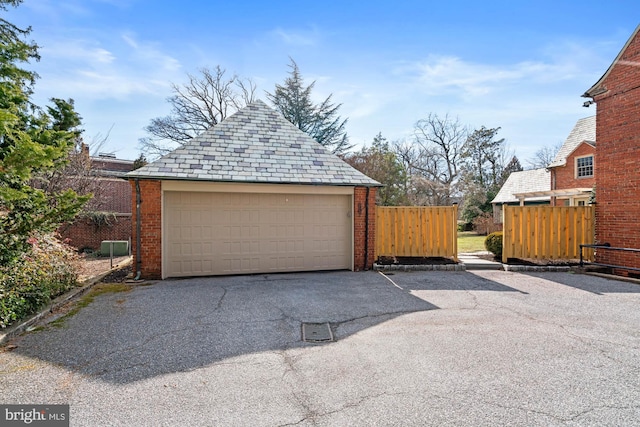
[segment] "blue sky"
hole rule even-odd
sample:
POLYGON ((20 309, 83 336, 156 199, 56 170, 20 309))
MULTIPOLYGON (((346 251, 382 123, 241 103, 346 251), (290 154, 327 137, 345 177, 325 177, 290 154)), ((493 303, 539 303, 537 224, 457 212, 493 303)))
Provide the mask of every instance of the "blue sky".
POLYGON ((264 94, 287 77, 289 56, 296 61, 307 84, 315 80, 314 96, 318 102, 332 93, 334 102, 341 103, 340 115, 348 119, 347 132, 355 145, 369 144, 379 131, 389 140, 411 138, 414 123, 430 113, 455 116, 471 127, 501 127, 500 134, 523 163, 540 148, 562 142, 578 119, 595 114, 595 107, 584 108, 582 94, 604 73, 640 21, 639 1, 454 1, 374 1, 362 2, 332 1, 190 1, 174 2, 139 0, 29 0, 4 15, 12 23, 33 28, 32 37, 41 47, 41 61, 31 66, 41 75, 35 88, 35 101, 42 106, 50 97, 73 98, 84 122, 86 141, 111 133, 102 151, 115 152, 119 158, 136 158, 139 152, 138 139, 145 136, 144 128, 152 118, 168 114, 171 83, 180 84, 201 68, 219 65, 228 71, 253 80, 258 86, 257 96, 266 101, 264 94))

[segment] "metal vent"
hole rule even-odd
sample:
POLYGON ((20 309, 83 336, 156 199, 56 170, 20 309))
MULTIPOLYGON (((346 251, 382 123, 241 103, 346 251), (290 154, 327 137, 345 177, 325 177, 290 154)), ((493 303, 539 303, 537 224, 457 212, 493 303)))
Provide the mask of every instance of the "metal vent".
POLYGON ((302 338, 304 342, 310 342, 314 343, 323 342, 329 342, 334 340, 332 332, 329 323, 302 323, 302 338))

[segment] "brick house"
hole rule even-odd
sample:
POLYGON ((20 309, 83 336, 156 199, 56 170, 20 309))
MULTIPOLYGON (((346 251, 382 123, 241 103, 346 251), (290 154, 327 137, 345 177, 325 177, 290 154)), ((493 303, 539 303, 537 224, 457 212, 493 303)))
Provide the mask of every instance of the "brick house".
POLYGON ((126 174, 132 185, 133 215, 133 245, 136 269, 144 278, 157 278, 343 269, 360 270, 373 267, 375 245, 375 193, 380 184, 350 166, 260 101, 256 101, 159 160, 126 174))
POLYGON ((587 205, 595 182, 596 120, 596 116, 590 116, 577 121, 574 127, 558 152, 553 162, 547 167, 550 172, 551 182, 551 205, 556 206, 582 206, 587 205))
POLYGON ((582 206, 588 204, 595 181, 595 164, 596 116, 579 119, 553 160, 546 168, 517 172, 511 174, 492 202, 495 221, 502 222, 502 204, 513 205, 551 204, 553 206, 582 206))
MULTIPOLYGON (((608 243, 615 247, 633 248, 640 249, 640 226, 638 222, 640 215, 640 26, 638 26, 606 72, 583 96, 592 99, 584 104, 597 103, 596 126, 597 143, 595 157, 596 209, 596 242, 601 243, 608 243)), ((622 252, 607 250, 597 250, 596 261, 605 264, 640 268, 640 254, 631 252, 622 252)))
POLYGON ((101 153, 97 156, 89 156, 88 146, 84 146, 80 156, 85 156, 88 161, 90 174, 79 179, 91 181, 88 188, 94 195, 85 208, 87 214, 81 215, 71 224, 65 224, 58 230, 62 238, 78 250, 98 250, 103 240, 121 240, 128 241, 131 237, 131 185, 123 178, 126 173, 133 170, 134 162, 130 160, 118 159, 112 154, 101 153), (100 223, 92 212, 108 213, 108 224, 100 223))

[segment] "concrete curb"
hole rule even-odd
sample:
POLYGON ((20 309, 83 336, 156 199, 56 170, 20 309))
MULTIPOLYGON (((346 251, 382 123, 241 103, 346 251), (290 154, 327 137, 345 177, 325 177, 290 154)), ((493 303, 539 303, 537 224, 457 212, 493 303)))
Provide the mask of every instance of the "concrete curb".
POLYGON ((25 332, 28 328, 34 325, 51 312, 75 298, 79 298, 110 273, 132 263, 132 256, 130 258, 120 263, 115 265, 107 271, 95 276, 88 278, 81 282, 81 286, 75 288, 62 295, 57 297, 46 306, 41 309, 36 313, 11 326, 4 331, 0 333, 0 345, 4 344, 10 339, 25 332))
POLYGON ((466 271, 466 266, 460 263, 456 264, 416 265, 400 265, 396 264, 390 265, 382 265, 374 263, 373 269, 376 271, 466 271))
POLYGON ((518 265, 513 265, 503 264, 504 271, 519 272, 567 272, 572 271, 572 266, 540 266, 518 265))
MULTIPOLYGON (((485 266, 476 266, 472 265, 468 266, 463 263, 456 264, 420 265, 400 265, 396 264, 388 265, 382 265, 374 263, 373 268, 374 271, 458 271, 493 269, 500 270, 496 268, 489 268, 485 266)), ((576 271, 572 266, 537 266, 500 264, 500 265, 504 271, 517 272, 565 272, 576 271)))

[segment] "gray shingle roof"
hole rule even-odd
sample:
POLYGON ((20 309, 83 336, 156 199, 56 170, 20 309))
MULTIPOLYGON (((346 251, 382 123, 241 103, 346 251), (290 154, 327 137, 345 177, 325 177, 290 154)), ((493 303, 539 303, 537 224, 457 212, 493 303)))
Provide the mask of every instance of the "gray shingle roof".
POLYGON ((181 147, 144 167, 128 173, 126 177, 228 182, 310 184, 321 185, 344 185, 381 186, 378 182, 366 176, 343 161, 289 122, 280 114, 259 100, 250 104, 207 131, 187 142, 181 147))
MULTIPOLYGON (((491 203, 507 203, 518 202, 518 200, 513 194, 546 191, 550 191, 551 187, 550 172, 545 168, 540 169, 512 172, 498 193, 491 203)), ((527 198, 528 201, 534 201, 549 200, 548 196, 541 197, 527 198)))
POLYGON ((584 118, 577 121, 577 122, 551 164, 548 167, 564 166, 569 155, 583 142, 587 142, 595 146, 596 136, 596 115, 584 118))

